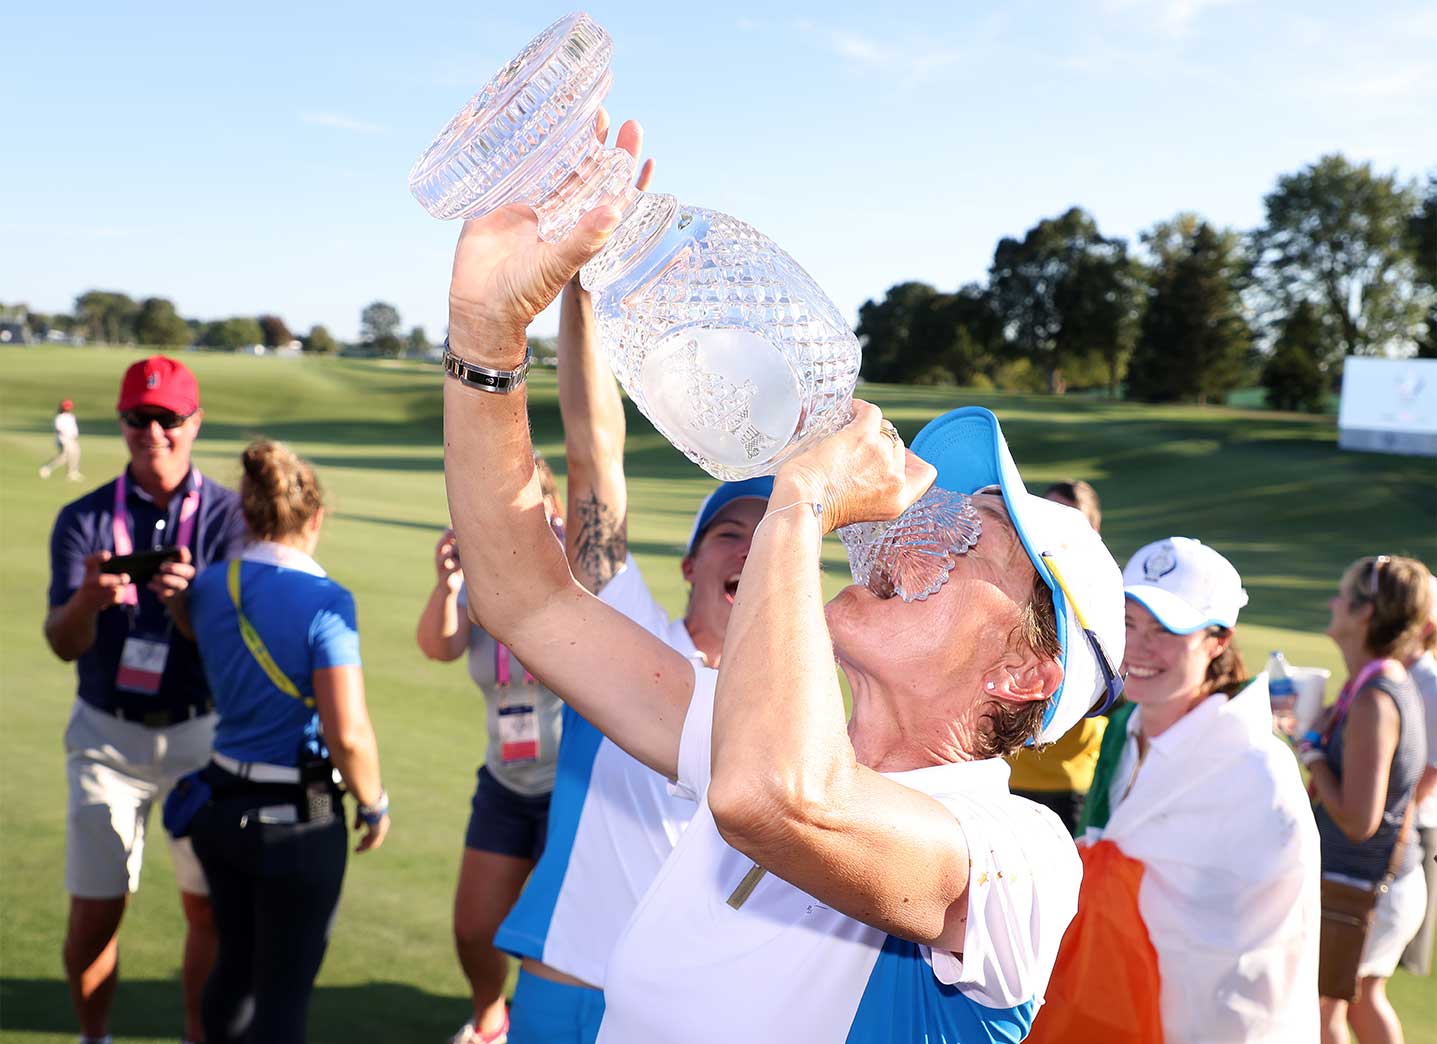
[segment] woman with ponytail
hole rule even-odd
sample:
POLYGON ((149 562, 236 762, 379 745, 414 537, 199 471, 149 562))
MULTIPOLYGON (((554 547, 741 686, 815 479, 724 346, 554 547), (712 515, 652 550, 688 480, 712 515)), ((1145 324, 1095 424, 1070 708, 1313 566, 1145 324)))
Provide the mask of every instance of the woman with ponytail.
POLYGON ((1128 562, 1123 575, 1126 597, 1126 704, 1112 714, 1080 825, 1079 844, 1085 868, 1077 916, 1068 928, 1030 1043, 1166 1044, 1314 1040, 1317 1034, 1318 837, 1295 759, 1285 743, 1274 736, 1265 676, 1249 680, 1234 638, 1239 611, 1249 601, 1238 572, 1222 555, 1192 538, 1174 537, 1145 546, 1128 562))
POLYGON ((305 1040, 308 1003, 340 894, 348 845, 340 779, 357 804, 358 853, 379 847, 388 831, 388 800, 381 783, 376 741, 365 702, 354 601, 312 558, 324 519, 324 495, 311 466, 282 444, 259 439, 242 452, 241 502, 251 541, 240 557, 207 569, 190 587, 190 616, 218 713, 212 761, 192 783, 190 809, 166 807, 167 826, 189 833, 210 885, 218 934, 218 956, 202 1002, 208 1044, 245 1041, 296 1044, 305 1040))
POLYGON ((1323 1044, 1346 1041, 1350 1024, 1360 1044, 1386 1044, 1403 1040, 1401 1026, 1384 990, 1406 946, 1423 924, 1427 890, 1413 821, 1413 800, 1427 759, 1422 698, 1404 663, 1419 656, 1433 603, 1429 570, 1415 559, 1382 555, 1362 558, 1347 568, 1329 605, 1330 617, 1326 632, 1342 654, 1350 678, 1316 730, 1302 738, 1298 753, 1309 772, 1321 842, 1323 930, 1320 984, 1323 1044))

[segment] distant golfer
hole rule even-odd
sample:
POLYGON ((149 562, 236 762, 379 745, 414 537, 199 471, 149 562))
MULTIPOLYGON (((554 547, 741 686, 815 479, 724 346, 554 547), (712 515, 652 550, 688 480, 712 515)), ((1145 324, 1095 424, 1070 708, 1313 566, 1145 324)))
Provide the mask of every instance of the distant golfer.
MULTIPOLYGON (((150 806, 161 801, 178 778, 208 762, 214 731, 213 705, 196 647, 173 600, 205 565, 239 554, 245 534, 237 494, 202 476, 191 464, 191 448, 201 425, 198 384, 187 366, 161 355, 132 364, 124 375, 117 405, 121 431, 131 461, 119 477, 61 509, 50 540, 52 575, 43 633, 56 656, 77 666, 78 690, 65 737, 68 790, 65 881, 71 899, 63 955, 73 1003, 86 1041, 105 1041, 118 978, 117 933, 130 893, 137 891, 150 806), (160 566, 148 583, 132 583, 131 575, 101 571, 111 557, 166 546, 179 546, 179 557, 160 566)), ((185 1039, 201 1041, 200 994, 214 958, 215 936, 206 880, 187 840, 172 843, 172 861, 188 926, 181 973, 185 1006, 185 1039)))
POLYGON ((73 401, 65 398, 59 404, 53 423, 57 452, 53 458, 39 468, 40 478, 47 479, 61 464, 65 465, 67 478, 73 481, 80 481, 83 477, 79 470, 80 455, 78 423, 73 411, 73 401))

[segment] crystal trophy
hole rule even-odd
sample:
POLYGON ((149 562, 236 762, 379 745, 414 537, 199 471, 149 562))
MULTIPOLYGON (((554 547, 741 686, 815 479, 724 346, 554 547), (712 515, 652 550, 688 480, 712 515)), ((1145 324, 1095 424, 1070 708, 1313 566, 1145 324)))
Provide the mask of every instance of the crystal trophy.
POLYGON ((624 217, 604 250, 582 269, 581 282, 592 295, 597 329, 608 363, 633 402, 667 439, 717 479, 736 480, 775 472, 789 456, 847 423, 861 355, 857 340, 833 304, 797 262, 759 231, 725 214, 682 204, 673 196, 634 189, 634 160, 626 151, 603 146, 593 134, 596 112, 611 83, 612 39, 588 15, 572 13, 545 30, 485 86, 448 125, 411 171, 410 190, 431 214, 440 218, 473 218, 509 203, 524 202, 537 211, 540 235, 553 242, 568 233, 583 214, 604 203, 619 207, 624 217))
POLYGON ((727 214, 682 204, 672 195, 637 191, 633 159, 626 151, 601 145, 594 133, 596 115, 611 82, 612 40, 589 15, 575 12, 552 24, 489 81, 445 127, 409 173, 409 190, 432 216, 443 219, 471 219, 513 203, 525 203, 537 213, 539 234, 548 241, 563 239, 585 213, 601 205, 615 205, 623 216, 607 245, 580 271, 581 284, 591 293, 598 335, 609 366, 636 406, 669 441, 718 480, 733 481, 773 473, 790 457, 849 422, 860 359, 858 340, 830 300, 798 263, 763 234, 727 214))
POLYGON ((847 552, 854 580, 882 599, 896 595, 906 602, 927 599, 945 584, 957 558, 978 542, 982 528, 981 519, 967 495, 933 487, 896 519, 890 521, 858 523, 843 527, 838 532, 847 552))

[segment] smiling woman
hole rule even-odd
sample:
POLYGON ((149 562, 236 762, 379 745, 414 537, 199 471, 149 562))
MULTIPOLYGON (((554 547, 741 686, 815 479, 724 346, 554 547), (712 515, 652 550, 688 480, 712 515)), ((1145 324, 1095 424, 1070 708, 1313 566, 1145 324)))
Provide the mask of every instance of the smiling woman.
POLYGON ((1234 639, 1239 610, 1248 602, 1239 574, 1222 555, 1193 538, 1171 537, 1138 550, 1125 568, 1127 705, 1112 715, 1079 829, 1085 872, 1077 916, 1064 939, 1048 998, 1031 1039, 1042 1043, 1094 1038, 1124 1044, 1153 1040, 1309 1040, 1316 1036, 1317 837, 1294 759, 1273 733, 1265 677, 1248 682, 1234 639), (1111 969, 1117 985, 1099 993, 1082 977, 1086 959, 1115 952, 1125 956, 1111 969), (1131 1003, 1115 1010, 1110 998, 1120 993, 1131 1003))

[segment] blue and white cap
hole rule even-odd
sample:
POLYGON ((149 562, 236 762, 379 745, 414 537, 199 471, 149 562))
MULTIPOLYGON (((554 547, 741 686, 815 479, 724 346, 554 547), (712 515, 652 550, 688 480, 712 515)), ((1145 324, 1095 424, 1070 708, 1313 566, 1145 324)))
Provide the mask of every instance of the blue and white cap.
POLYGON ((1213 626, 1234 628, 1240 611, 1250 601, 1238 572, 1224 556, 1193 538, 1176 536, 1149 544, 1134 554, 1122 573, 1126 596, 1147 608, 1165 629, 1176 634, 1184 635, 1213 626))
POLYGON ((1113 557, 1081 512, 1028 493, 1011 456, 995 414, 981 407, 963 407, 938 417, 925 426, 912 443, 911 450, 936 468, 938 487, 971 495, 993 486, 1000 491, 1016 531, 1037 572, 1052 594, 1062 655, 1063 678, 1046 711, 1039 742, 1048 743, 1061 737, 1090 711, 1095 713, 1115 703, 1124 683, 1117 671, 1125 649, 1124 598, 1122 577, 1113 557))
POLYGON ((739 481, 721 483, 703 500, 697 512, 686 547, 685 555, 692 554, 700 537, 721 511, 732 502, 742 499, 759 499, 767 501, 771 495, 774 481, 773 476, 762 476, 739 481))

